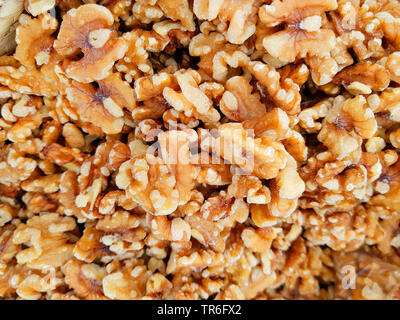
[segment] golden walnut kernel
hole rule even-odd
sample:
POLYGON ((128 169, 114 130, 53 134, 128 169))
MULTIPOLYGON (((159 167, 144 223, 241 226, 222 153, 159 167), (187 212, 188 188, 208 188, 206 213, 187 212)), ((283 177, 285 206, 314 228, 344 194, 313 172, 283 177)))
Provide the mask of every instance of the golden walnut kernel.
POLYGON ((352 94, 369 94, 373 91, 382 91, 388 87, 390 80, 390 76, 389 72, 379 65, 368 62, 361 62, 353 66, 348 67, 339 72, 333 79, 333 83, 337 84, 342 85, 352 94))
POLYGON ((0 159, 0 299, 399 299, 398 273, 400 164, 399 157, 400 140, 399 1, 386 0, 349 1, 345 0, 215 0, 119 0, 0 0, 0 159), (356 289, 343 289, 343 267, 354 267, 356 289))
POLYGON ((313 0, 305 2, 297 0, 274 0, 271 4, 267 4, 262 6, 259 11, 260 21, 270 28, 281 24, 285 26, 284 30, 272 34, 267 36, 263 39, 263 44, 268 53, 274 57, 287 62, 292 62, 296 59, 304 58, 307 56, 322 56, 328 53, 334 47, 335 41, 335 35, 333 31, 323 27, 323 20, 322 13, 333 10, 337 8, 337 4, 336 0, 325 0, 323 1, 313 0))
POLYGON ((102 6, 91 4, 87 4, 71 10, 64 16, 57 39, 54 44, 54 47, 60 55, 65 56, 64 66, 67 76, 75 80, 86 83, 96 80, 102 80, 108 76, 115 61, 122 58, 127 50, 127 46, 123 40, 117 37, 117 33, 112 27, 114 20, 110 11, 102 6), (82 58, 74 59, 80 53, 84 54, 82 58))
POLYGON ((28 247, 19 252, 16 256, 18 263, 25 264, 29 267, 35 269, 41 269, 46 266, 58 267, 62 265, 72 257, 72 251, 75 245, 70 242, 68 234, 66 232, 74 230, 76 226, 75 220, 70 217, 62 217, 55 213, 43 214, 39 216, 35 216, 29 219, 26 224, 20 224, 14 233, 13 240, 13 244, 24 244, 28 247))
POLYGON ((220 106, 221 112, 231 120, 238 121, 242 121, 260 118, 266 111, 265 105, 260 102, 260 98, 258 93, 252 94, 253 89, 246 78, 237 76, 229 79, 226 83, 226 91, 224 92, 220 101, 220 106))
POLYGON ((103 80, 98 80, 98 89, 91 84, 83 84, 76 81, 72 83, 71 87, 67 89, 67 98, 71 103, 71 107, 76 110, 82 120, 89 122, 101 128, 105 133, 112 134, 121 132, 124 122, 124 107, 131 111, 135 106, 135 100, 133 91, 126 82, 123 81, 118 74, 112 74, 103 80))

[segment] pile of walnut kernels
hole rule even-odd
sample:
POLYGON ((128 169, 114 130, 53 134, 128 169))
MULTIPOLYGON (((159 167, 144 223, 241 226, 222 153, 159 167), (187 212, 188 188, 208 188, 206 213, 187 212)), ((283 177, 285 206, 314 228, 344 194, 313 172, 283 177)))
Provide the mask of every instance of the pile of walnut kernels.
POLYGON ((400 299, 400 2, 388 0, 1 0, 0 66, 0 299, 400 299), (227 148, 230 138, 254 147, 239 154, 227 148), (253 167, 248 172, 243 160, 251 155, 253 167), (171 162, 173 151, 179 151, 180 157, 171 162), (216 158, 222 161, 197 161, 216 158))

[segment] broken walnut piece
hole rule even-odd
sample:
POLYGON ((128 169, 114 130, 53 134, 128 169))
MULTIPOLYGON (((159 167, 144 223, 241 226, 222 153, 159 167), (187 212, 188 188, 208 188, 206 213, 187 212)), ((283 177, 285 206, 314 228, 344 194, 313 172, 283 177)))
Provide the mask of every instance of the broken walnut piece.
POLYGON ((111 299, 134 300, 140 299, 145 294, 147 282, 151 273, 143 263, 143 261, 132 259, 134 260, 126 260, 125 264, 122 268, 118 269, 104 277, 102 283, 105 296, 111 299))
POLYGON ((45 13, 54 7, 56 3, 56 0, 25 0, 25 7, 27 11, 35 17, 45 13))
POLYGON ((331 108, 324 119, 322 128, 318 135, 318 139, 334 153, 338 156, 342 157, 350 154, 360 148, 362 140, 370 138, 374 135, 377 130, 377 123, 373 111, 370 109, 364 96, 359 95, 350 99, 346 99, 342 96, 336 97, 331 108))
POLYGON ((256 92, 252 93, 253 89, 246 78, 240 76, 236 76, 229 79, 225 84, 225 90, 220 101, 220 111, 231 120, 236 121, 242 121, 256 119, 262 117, 266 111, 266 108, 264 104, 260 102, 260 95, 256 92))
POLYGON ((239 167, 245 173, 254 175, 262 179, 270 179, 276 177, 280 169, 284 167, 288 158, 288 154, 282 144, 271 137, 266 135, 257 138, 253 138, 251 130, 245 130, 241 123, 227 123, 219 126, 216 137, 209 136, 202 139, 201 148, 206 150, 212 146, 214 152, 227 161, 239 167))
POLYGON ((16 256, 18 263, 25 264, 29 267, 35 269, 41 269, 45 266, 59 267, 72 258, 72 251, 75 245, 69 242, 70 240, 67 232, 75 229, 76 225, 75 220, 70 217, 63 217, 55 213, 48 213, 28 219, 26 223, 21 223, 14 232, 13 239, 13 244, 25 244, 27 248, 19 252, 16 256))
POLYGON ((190 31, 195 31, 195 24, 193 20, 193 13, 190 8, 188 0, 177 0, 172 3, 168 0, 157 0, 157 4, 161 9, 164 12, 165 16, 175 21, 180 21, 185 28, 190 31))
POLYGON ((258 88, 262 97, 269 97, 274 102, 276 106, 281 108, 290 115, 294 115, 300 112, 300 103, 301 99, 299 90, 300 90, 299 86, 290 78, 282 79, 279 73, 272 67, 270 67, 266 64, 256 61, 252 61, 247 66, 248 71, 253 75, 258 82, 258 88))
POLYGON ((74 108, 82 120, 93 124, 101 128, 107 134, 115 134, 121 132, 124 122, 124 109, 133 110, 136 104, 133 91, 128 84, 121 79, 119 75, 114 73, 104 79, 98 81, 98 89, 92 84, 83 84, 73 80, 71 87, 67 88, 67 97, 71 104, 71 107, 74 108))
POLYGON ((176 91, 166 86, 163 91, 163 97, 170 105, 178 111, 183 111, 186 116, 192 116, 204 122, 217 122, 220 118, 219 112, 213 107, 213 103, 205 93, 199 89, 199 85, 201 81, 201 76, 197 71, 191 69, 187 70, 181 70, 175 73, 181 92, 176 91))
POLYGON ((93 81, 105 79, 110 73, 113 65, 115 61, 122 58, 127 50, 127 46, 124 40, 118 37, 117 33, 112 27, 114 19, 110 11, 106 8, 102 6, 94 4, 87 4, 81 6, 76 9, 72 9, 63 16, 63 19, 57 39, 54 43, 54 47, 60 55, 65 57, 63 66, 68 77, 83 83, 88 83, 93 81), (72 59, 81 53, 83 53, 83 57, 77 60, 72 59))
POLYGON ((50 54, 53 49, 53 43, 55 39, 52 35, 58 28, 58 21, 50 15, 46 14, 35 19, 27 18, 23 25, 20 25, 17 29, 17 34, 16 38, 17 46, 14 56, 21 64, 27 67, 34 67, 35 65, 40 66, 49 62, 50 54))
POLYGON ((369 62, 360 62, 356 64, 345 68, 336 75, 333 80, 333 83, 344 86, 349 92, 355 95, 358 94, 369 94, 373 91, 382 91, 388 87, 390 82, 390 73, 384 68, 376 64, 369 62))
POLYGON ((83 262, 75 259, 71 259, 65 266, 65 281, 68 286, 74 290, 74 292, 79 298, 91 300, 101 300, 106 299, 103 292, 102 281, 107 274, 105 269, 94 263, 86 264, 83 262))
POLYGON ((274 57, 287 62, 291 62, 309 56, 322 56, 328 54, 335 44, 335 35, 333 31, 322 27, 324 12, 334 10, 338 7, 336 0, 310 0, 306 2, 293 0, 275 0, 270 4, 266 4, 260 7, 259 16, 262 23, 269 27, 285 24, 285 29, 267 36, 263 39, 263 44, 268 53, 274 57))

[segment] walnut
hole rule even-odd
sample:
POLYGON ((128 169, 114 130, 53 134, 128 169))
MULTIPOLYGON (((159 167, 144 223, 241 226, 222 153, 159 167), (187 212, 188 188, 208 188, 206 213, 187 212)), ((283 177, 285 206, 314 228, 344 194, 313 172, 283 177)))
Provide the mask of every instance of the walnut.
POLYGON ((228 189, 228 193, 238 199, 246 197, 246 202, 249 203, 265 204, 270 202, 271 198, 270 191, 267 186, 263 185, 260 179, 254 176, 242 175, 234 175, 232 178, 232 182, 228 189))
POLYGON ((270 208, 268 205, 260 204, 253 204, 251 205, 250 206, 250 210, 251 218, 254 223, 257 227, 262 228, 266 227, 273 226, 279 222, 278 218, 271 213, 270 208))
POLYGON ((398 266, 389 262, 385 261, 370 253, 360 250, 350 253, 343 254, 335 253, 333 257, 334 261, 335 270, 340 280, 336 287, 335 293, 338 298, 346 299, 353 298, 351 299, 370 300, 397 299, 399 290, 397 280, 398 266), (339 284, 344 282, 343 276, 346 276, 342 271, 345 266, 349 266, 354 268, 354 272, 358 275, 361 270, 365 271, 356 278, 356 288, 352 290, 346 290, 339 284))
POLYGON ((397 3, 384 2, 384 4, 376 15, 380 22, 382 26, 382 30, 386 39, 388 40, 390 44, 394 46, 396 50, 400 50, 400 43, 396 34, 396 30, 399 26, 397 19, 399 17, 398 10, 399 7, 397 3))
POLYGON ((251 61, 248 65, 249 72, 255 77, 258 82, 257 86, 261 92, 261 97, 268 97, 279 107, 291 115, 297 114, 300 110, 300 99, 299 87, 291 78, 281 79, 279 73, 274 68, 260 62, 251 61))
POLYGON ((291 78, 293 81, 295 83, 300 87, 306 83, 308 79, 309 75, 309 71, 308 67, 304 64, 300 64, 296 65, 292 64, 289 64, 278 70, 280 74, 281 78, 291 78))
POLYGON ((93 227, 86 227, 83 234, 77 242, 73 250, 73 255, 78 259, 87 263, 92 263, 96 258, 105 256, 111 254, 107 246, 100 242, 101 238, 104 234, 104 232, 97 230, 93 227))
POLYGON ((178 84, 176 80, 175 76, 172 75, 165 72, 161 72, 155 75, 146 77, 142 77, 136 80, 134 86, 135 84, 135 91, 138 101, 148 100, 157 96, 162 93, 165 87, 169 87, 174 89, 178 89, 178 84))
POLYGON ((226 259, 222 253, 217 253, 210 249, 203 249, 197 250, 189 249, 191 250, 179 251, 173 251, 170 256, 167 267, 167 274, 173 273, 177 273, 177 270, 185 268, 190 268, 193 270, 200 270, 210 267, 208 268, 216 267, 224 265, 226 259))
POLYGON ((362 96, 357 96, 351 99, 344 99, 344 97, 338 96, 334 101, 332 107, 328 112, 323 122, 323 126, 318 135, 318 139, 333 152, 338 156, 344 156, 349 155, 360 147, 362 139, 371 138, 375 133, 377 129, 377 123, 373 112, 368 106, 366 99, 362 96))
POLYGON ((98 265, 92 263, 90 264, 86 264, 78 260, 73 259, 68 262, 65 266, 65 280, 66 284, 73 289, 75 294, 80 298, 91 300, 99 300, 106 299, 103 292, 102 279, 107 275, 106 270, 98 265))
POLYGON ((103 231, 105 234, 101 237, 100 241, 107 246, 110 251, 115 253, 120 256, 127 257, 130 255, 134 255, 139 252, 144 246, 143 240, 147 234, 143 228, 139 224, 144 220, 136 216, 129 215, 129 212, 120 210, 122 211, 117 211, 111 215, 106 216, 96 224, 96 229, 103 231))
POLYGON ((126 82, 122 81, 118 74, 112 74, 103 80, 98 80, 98 90, 91 84, 82 84, 74 81, 71 87, 67 89, 67 97, 73 107, 80 116, 83 121, 87 121, 102 128, 103 131, 108 134, 113 134, 121 132, 124 122, 124 107, 131 111, 135 106, 135 100, 133 91, 126 82))
POLYGON ((186 216, 184 220, 190 225, 192 237, 198 241, 206 247, 209 247, 218 252, 224 251, 225 247, 224 237, 221 237, 220 230, 219 226, 213 221, 208 220, 203 218, 203 216, 199 214, 193 214, 190 216, 186 216))
POLYGON ((80 130, 75 124, 71 123, 66 123, 62 128, 62 134, 66 141, 67 146, 71 147, 72 148, 83 149, 85 145, 85 143, 84 136, 80 130))
POLYGON ((223 222, 227 222, 232 219, 240 221, 245 221, 247 217, 248 213, 247 207, 241 199, 236 199, 229 194, 222 190, 216 197, 211 197, 206 200, 203 204, 200 210, 200 214, 207 220, 213 221, 226 220, 223 222))
POLYGON ((226 81, 229 76, 237 75, 237 71, 240 71, 239 67, 244 67, 249 62, 249 58, 244 47, 235 45, 228 43, 224 36, 217 32, 213 32, 208 34, 201 33, 193 37, 189 45, 189 53, 193 56, 200 56, 200 61, 198 64, 202 77, 208 77, 217 81, 226 81))
POLYGON ((234 68, 245 67, 250 60, 250 59, 245 53, 240 50, 230 51, 227 52, 223 50, 216 52, 213 58, 213 78, 218 81, 226 81, 229 74, 230 68, 234 68))
POLYGON ((289 125, 290 121, 288 116, 285 111, 279 108, 275 108, 265 113, 262 117, 256 119, 243 121, 243 128, 248 129, 254 130, 254 134, 257 136, 268 135, 276 139, 277 140, 281 140, 287 138, 289 134, 289 125))
POLYGON ((399 299, 398 285, 400 208, 399 204, 400 90, 398 22, 400 5, 397 1, 298 0, 178 0, 100 0, 0 0, 0 153, 0 299, 46 299, 51 300, 104 299, 399 299), (344 266, 355 266, 356 290, 342 288, 344 266))
POLYGON ((60 165, 64 165, 72 163, 73 164, 81 164, 84 159, 84 155, 79 150, 66 147, 64 147, 56 143, 52 143, 45 147, 42 151, 43 157, 53 163, 60 165))
POLYGON ((17 66, 11 66, 0 66, 0 83, 6 86, 12 90, 19 93, 28 94, 32 94, 42 96, 50 97, 57 96, 60 92, 60 88, 62 87, 58 81, 55 81, 49 77, 45 69, 41 68, 41 70, 33 69, 28 69, 23 66, 15 67, 17 66))
POLYGON ((18 263, 25 264, 30 268, 41 269, 46 266, 54 267, 58 267, 62 265, 72 257, 72 251, 75 244, 69 243, 70 239, 66 232, 74 230, 76 226, 75 220, 70 217, 62 217, 55 213, 43 214, 39 216, 35 216, 27 220, 26 224, 22 223, 18 226, 14 233, 12 242, 15 244, 24 244, 29 247, 21 251, 16 255, 18 263))
POLYGON ((211 145, 214 147, 213 151, 229 162, 236 165, 246 173, 252 173, 258 177, 264 179, 270 179, 276 176, 280 170, 285 166, 288 157, 283 145, 269 136, 263 136, 259 138, 254 138, 246 132, 240 123, 229 123, 221 125, 218 129, 218 138, 209 137, 201 142, 201 147, 206 148, 211 145))
POLYGON ((139 122, 137 127, 135 129, 135 136, 136 138, 144 141, 145 142, 149 142, 154 141, 156 140, 158 135, 162 132, 162 128, 161 124, 154 120, 150 119, 146 119, 139 122))
MULTIPOLYGON (((15 231, 16 227, 12 225, 5 225, 7 226, 2 226, 0 227, 1 233, 0 240, 1 248, 2 248, 0 252, 0 263, 1 265, 5 264, 15 257, 15 256, 18 252, 19 251, 21 246, 18 244, 14 244, 12 240, 14 231, 15 231)), ((2 211, 3 212, 4 212, 7 207, 4 206, 6 205, 1 205, 3 206, 2 211)), ((3 217, 4 217, 4 213, 3 213, 3 217)))
POLYGON ((47 14, 35 19, 27 18, 24 24, 19 26, 17 29, 17 34, 16 38, 17 46, 14 56, 21 64, 27 67, 41 66, 48 63, 50 58, 50 54, 54 54, 53 49, 53 43, 55 39, 52 35, 58 28, 58 24, 57 20, 48 14, 47 14))
POLYGON ((251 94, 253 89, 248 80, 243 77, 236 76, 229 79, 226 83, 226 91, 224 92, 220 101, 220 106, 221 112, 231 120, 238 121, 242 121, 256 119, 262 117, 266 111, 265 105, 260 102, 260 97, 258 93, 251 94))
POLYGON ((334 100, 333 98, 329 98, 321 101, 309 108, 303 109, 298 116, 299 120, 299 125, 303 128, 309 133, 319 132, 322 127, 322 124, 316 120, 326 117, 328 111, 332 106, 334 100))
POLYGON ((7 185, 18 183, 25 180, 29 178, 37 166, 37 162, 31 158, 25 157, 25 154, 20 151, 10 148, 8 148, 4 150, 3 149, 2 160, 0 163, 0 183, 7 185))
POLYGON ((93 4, 81 5, 78 9, 72 9, 64 16, 57 39, 54 43, 54 47, 60 55, 65 57, 63 66, 68 77, 81 82, 86 83, 97 80, 103 80, 108 76, 115 61, 122 58, 127 50, 127 46, 124 40, 117 37, 117 32, 111 28, 113 24, 114 19, 110 11, 106 8, 102 6, 93 4), (72 58, 77 56, 81 52, 84 56, 76 61, 72 58))
POLYGON ((55 0, 28 0, 26 5, 26 9, 28 12, 34 16, 37 16, 41 14, 45 13, 51 9, 55 6, 56 2, 55 0))
POLYGON ((376 64, 372 64, 371 62, 360 62, 355 65, 346 68, 339 72, 333 79, 333 83, 345 86, 348 91, 353 94, 369 94, 373 91, 383 91, 389 84, 390 80, 390 76, 389 72, 382 67, 376 64))
POLYGON ((193 4, 193 10, 195 14, 199 19, 204 20, 210 20, 208 21, 214 20, 217 16, 223 5, 224 1, 221 0, 212 2, 211 1, 207 1, 195 0, 193 4))
POLYGON ((125 78, 128 82, 132 82, 133 79, 137 79, 144 75, 150 75, 154 73, 149 57, 148 51, 153 52, 160 52, 168 45, 169 39, 160 35, 154 31, 149 31, 138 29, 124 34, 123 38, 128 46, 127 51, 123 59, 119 61, 116 65, 117 70, 125 74, 125 78))
MULTIPOLYGON (((398 106, 396 102, 397 97, 400 95, 400 90, 397 88, 389 88, 385 90, 379 95, 375 94, 370 95, 367 99, 368 104, 377 116, 391 121, 397 122, 399 121, 398 114, 398 106)), ((386 123, 382 123, 383 127, 388 125, 386 123)))
POLYGON ((187 222, 180 218, 175 218, 170 220, 165 216, 152 216, 150 213, 146 216, 148 217, 147 221, 152 230, 152 233, 156 236, 161 240, 176 241, 189 241, 191 237, 191 231, 190 226, 187 222))
POLYGON ((378 194, 374 196, 371 200, 372 204, 381 206, 396 211, 399 206, 399 203, 396 196, 397 191, 400 185, 398 180, 399 180, 396 173, 400 164, 397 160, 397 153, 394 164, 390 164, 383 170, 381 175, 378 180, 376 188, 384 194, 378 194))
MULTIPOLYGON (((182 184, 183 189, 181 189, 179 178, 181 173, 177 172, 178 176, 172 171, 168 167, 161 159, 148 154, 148 155, 134 158, 122 164, 116 177, 116 183, 119 188, 126 191, 126 194, 131 197, 146 210, 151 212, 156 215, 166 215, 171 213, 177 208, 179 204, 183 204, 189 200, 190 193, 180 193, 188 187, 182 184)), ((183 179, 190 179, 190 175, 183 179)))
POLYGON ((25 180, 25 181, 21 183, 21 188, 26 191, 32 192, 47 193, 53 193, 58 191, 60 182, 61 174, 56 174, 52 175, 44 176, 32 179, 25 180))
POLYGON ((163 97, 170 105, 178 111, 183 111, 188 116, 193 116, 205 122, 215 122, 220 119, 220 115, 216 109, 214 108, 212 103, 205 93, 200 90, 198 86, 201 80, 200 74, 193 70, 187 70, 183 72, 179 71, 175 75, 180 86, 181 92, 178 92, 166 86, 163 91, 163 97))
POLYGON ((171 108, 164 112, 163 116, 162 116, 164 124, 165 127, 171 130, 172 129, 189 129, 194 128, 198 126, 200 122, 193 116, 186 116, 184 111, 175 111, 177 110, 171 108))
POLYGON ((16 272, 10 280, 18 296, 23 299, 30 300, 36 300, 41 298, 43 293, 51 292, 51 291, 55 290, 63 284, 60 273, 57 273, 53 268, 47 268, 49 269, 44 269, 41 273, 37 272, 33 272, 30 270, 23 270, 16 272))
POLYGON ((283 139, 282 142, 288 152, 296 161, 301 162, 306 161, 308 156, 308 148, 306 144, 305 138, 299 132, 294 130, 290 130, 290 131, 287 138, 283 139))
POLYGON ((317 1, 313 0, 305 3, 300 1, 275 0, 271 4, 260 7, 259 14, 261 22, 270 27, 285 23, 285 29, 267 36, 263 39, 263 44, 268 53, 275 57, 288 62, 292 62, 296 59, 304 58, 307 56, 322 56, 329 52, 334 47, 335 41, 335 35, 333 31, 328 29, 323 28, 323 16, 324 12, 337 9, 337 4, 335 0, 317 1), (287 50, 288 42, 291 49, 287 50))
POLYGON ((399 68, 400 66, 400 52, 396 51, 397 52, 394 52, 388 56, 385 62, 385 67, 390 73, 390 80, 394 81, 399 84, 400 80, 399 76, 400 74, 399 68))
POLYGON ((258 2, 253 0, 245 0, 238 3, 231 1, 225 1, 220 8, 218 16, 220 22, 218 26, 223 31, 225 36, 228 41, 234 44, 241 44, 244 42, 254 34, 256 28, 255 24, 257 18, 258 2))
POLYGON ((164 14, 160 7, 156 3, 156 1, 149 1, 151 2, 143 1, 136 1, 132 7, 132 16, 128 17, 126 21, 127 25, 133 25, 142 23, 147 24, 154 22, 160 21, 164 14))
POLYGON ((270 248, 275 235, 273 229, 269 227, 265 228, 260 228, 254 229, 250 227, 243 229, 241 237, 245 246, 249 248, 255 252, 267 252, 270 248))
POLYGON ((147 281, 146 286, 146 297, 158 298, 159 297, 168 296, 173 287, 171 282, 163 275, 160 273, 155 273, 151 275, 147 281))
POLYGON ((137 261, 138 262, 128 260, 125 266, 118 270, 109 274, 104 277, 102 282, 105 296, 111 299, 115 299, 132 300, 140 299, 145 294, 147 281, 149 280, 150 273, 143 264, 143 262, 137 261))
POLYGON ((378 158, 371 155, 373 154, 362 154, 361 161, 354 163, 349 157, 338 161, 333 153, 327 152, 322 152, 311 158, 307 161, 307 165, 300 170, 301 175, 306 184, 306 193, 311 201, 305 206, 318 210, 322 207, 327 206, 328 210, 330 205, 334 205, 338 208, 346 209, 351 209, 358 202, 354 201, 358 199, 367 201, 371 195, 371 188, 370 184, 378 178, 381 173, 382 166, 378 158))
POLYGON ((164 12, 165 16, 175 21, 179 20, 186 29, 190 31, 195 31, 195 25, 193 19, 193 14, 189 7, 189 4, 187 0, 179 0, 171 4, 168 0, 157 0, 157 4, 161 9, 164 12))

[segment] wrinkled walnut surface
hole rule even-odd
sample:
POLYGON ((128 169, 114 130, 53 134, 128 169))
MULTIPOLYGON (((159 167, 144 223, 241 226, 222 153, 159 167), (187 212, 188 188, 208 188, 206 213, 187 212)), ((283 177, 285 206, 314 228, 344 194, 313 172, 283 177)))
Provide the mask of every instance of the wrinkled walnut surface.
POLYGON ((394 0, 0 0, 0 299, 400 299, 400 1, 394 0))

